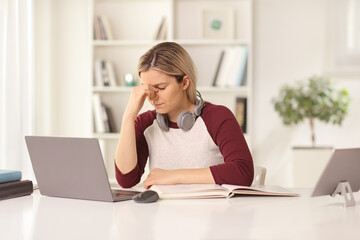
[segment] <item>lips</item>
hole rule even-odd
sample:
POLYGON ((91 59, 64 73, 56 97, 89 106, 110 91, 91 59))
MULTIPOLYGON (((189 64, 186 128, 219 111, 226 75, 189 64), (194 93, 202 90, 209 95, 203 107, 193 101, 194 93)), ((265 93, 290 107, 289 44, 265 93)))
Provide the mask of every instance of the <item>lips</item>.
POLYGON ((159 108, 164 105, 162 104, 154 104, 155 109, 156 108, 159 108))

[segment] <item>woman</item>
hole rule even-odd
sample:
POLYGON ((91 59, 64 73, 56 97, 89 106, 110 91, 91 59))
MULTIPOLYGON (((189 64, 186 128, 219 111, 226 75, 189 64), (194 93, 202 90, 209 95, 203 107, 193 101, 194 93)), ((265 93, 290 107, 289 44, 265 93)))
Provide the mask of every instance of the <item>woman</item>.
POLYGON ((230 110, 223 106, 215 105, 208 102, 204 103, 196 89, 196 77, 194 64, 187 52, 178 44, 171 42, 164 42, 153 47, 140 58, 138 66, 138 73, 142 83, 133 89, 127 106, 123 116, 120 135, 116 152, 115 160, 116 178, 121 187, 131 187, 140 182, 148 157, 149 159, 150 172, 144 183, 145 188, 159 184, 178 184, 203 183, 232 184, 248 186, 253 182, 253 161, 239 124, 230 110), (138 115, 146 97, 156 109, 138 115))

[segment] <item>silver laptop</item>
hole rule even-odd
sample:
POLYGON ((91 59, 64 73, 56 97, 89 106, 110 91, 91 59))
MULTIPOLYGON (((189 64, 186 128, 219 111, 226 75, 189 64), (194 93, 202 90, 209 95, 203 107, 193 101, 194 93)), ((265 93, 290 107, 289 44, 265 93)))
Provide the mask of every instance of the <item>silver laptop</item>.
POLYGON ((316 197, 314 196, 330 195, 333 193, 339 182, 347 181, 350 185, 353 192, 359 191, 360 187, 360 148, 350 148, 348 149, 335 149, 331 157, 321 175, 313 191, 311 196, 316 197))
POLYGON ((58 197, 79 199, 103 201, 112 202, 116 201, 129 200, 140 192, 127 190, 112 190, 110 186, 102 155, 98 140, 91 138, 76 138, 54 137, 25 136, 26 143, 39 189, 41 194, 54 197, 58 197))

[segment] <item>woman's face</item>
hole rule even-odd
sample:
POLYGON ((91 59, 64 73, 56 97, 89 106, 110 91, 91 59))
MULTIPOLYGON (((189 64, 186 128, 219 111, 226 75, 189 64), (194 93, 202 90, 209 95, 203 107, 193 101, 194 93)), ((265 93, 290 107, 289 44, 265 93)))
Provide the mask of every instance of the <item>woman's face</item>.
POLYGON ((151 69, 145 72, 141 72, 140 77, 141 75, 142 84, 147 84, 154 89, 155 93, 155 97, 151 99, 147 98, 155 108, 158 113, 163 114, 167 114, 170 121, 176 122, 178 116, 183 110, 188 110, 189 106, 189 102, 186 94, 186 90, 189 84, 188 79, 184 78, 181 84, 176 81, 175 77, 167 75, 161 72, 156 70, 151 69))

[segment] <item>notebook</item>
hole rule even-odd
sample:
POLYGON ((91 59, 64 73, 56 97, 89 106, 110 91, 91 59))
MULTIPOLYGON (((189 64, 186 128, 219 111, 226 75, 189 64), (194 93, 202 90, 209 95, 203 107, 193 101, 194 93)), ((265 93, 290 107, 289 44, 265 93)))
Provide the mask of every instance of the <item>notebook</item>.
POLYGON ((130 200, 134 196, 140 192, 137 191, 125 190, 112 190, 110 186, 101 151, 98 139, 90 138, 45 137, 41 136, 25 136, 25 140, 37 182, 40 193, 47 196, 67 198, 113 202, 126 200, 130 200))

